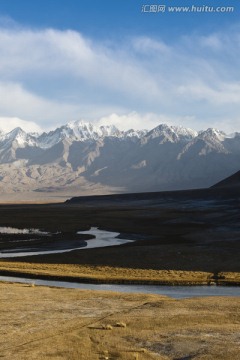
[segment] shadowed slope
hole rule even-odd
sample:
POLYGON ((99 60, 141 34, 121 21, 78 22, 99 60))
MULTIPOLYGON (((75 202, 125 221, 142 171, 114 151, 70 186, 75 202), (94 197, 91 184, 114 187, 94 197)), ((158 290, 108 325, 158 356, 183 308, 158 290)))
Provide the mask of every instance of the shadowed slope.
POLYGON ((235 187, 240 188, 240 171, 237 172, 221 181, 214 185, 212 188, 226 188, 235 187))

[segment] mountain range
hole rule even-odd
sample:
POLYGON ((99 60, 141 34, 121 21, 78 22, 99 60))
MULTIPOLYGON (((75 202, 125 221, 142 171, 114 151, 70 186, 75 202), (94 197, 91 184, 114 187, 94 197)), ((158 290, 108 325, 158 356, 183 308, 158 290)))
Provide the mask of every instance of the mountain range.
POLYGON ((176 190, 209 187, 236 172, 240 169, 240 133, 235 133, 228 135, 219 130, 211 128, 198 132, 188 128, 173 126, 162 124, 149 131, 145 130, 134 130, 122 131, 113 126, 98 126, 81 121, 75 121, 49 132, 40 134, 24 132, 21 128, 17 128, 8 133, 0 132, 0 193, 49 193, 94 194, 132 192, 176 190))

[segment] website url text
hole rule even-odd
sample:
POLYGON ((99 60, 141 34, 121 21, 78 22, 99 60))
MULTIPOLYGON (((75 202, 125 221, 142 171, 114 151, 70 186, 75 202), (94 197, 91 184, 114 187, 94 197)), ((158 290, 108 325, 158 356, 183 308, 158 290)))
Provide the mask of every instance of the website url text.
POLYGON ((176 6, 156 5, 142 5, 141 13, 163 13, 167 12, 172 13, 220 13, 229 13, 234 12, 234 7, 226 6, 205 6, 207 5, 198 6, 194 5, 190 6, 176 6))

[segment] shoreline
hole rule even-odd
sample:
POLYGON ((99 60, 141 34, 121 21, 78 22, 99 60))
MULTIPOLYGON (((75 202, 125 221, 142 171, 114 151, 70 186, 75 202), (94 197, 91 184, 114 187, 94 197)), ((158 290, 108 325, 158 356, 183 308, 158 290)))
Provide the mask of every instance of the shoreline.
MULTIPOLYGON (((172 271, 172 278, 166 278, 166 271, 158 271, 159 275, 151 278, 151 274, 146 278, 148 270, 145 270, 145 278, 138 275, 135 268, 135 276, 124 277, 120 274, 113 277, 96 274, 94 275, 89 273, 72 275, 60 273, 56 269, 48 270, 48 272, 44 271, 44 266, 42 267, 42 271, 39 269, 11 269, 7 268, 3 269, 2 264, 4 263, 0 263, 0 276, 4 276, 30 279, 56 281, 60 281, 72 283, 97 284, 131 285, 144 285, 173 286, 236 286, 236 287, 240 286, 240 273, 228 273, 212 274, 200 272, 176 271, 172 271)), ((104 271, 111 271, 109 268, 104 271)), ((60 268, 61 264, 58 265, 60 268)))
MULTIPOLYGON (((7 259, 0 259, 0 272, 4 275, 59 280, 74 282, 116 284, 162 285, 176 286, 181 285, 195 286, 204 285, 240 286, 239 239, 239 202, 230 196, 225 199, 216 197, 216 202, 206 204, 207 197, 204 190, 202 196, 202 201, 194 201, 199 194, 198 190, 195 197, 191 192, 187 194, 180 192, 174 198, 170 198, 170 193, 165 194, 162 199, 155 198, 155 194, 117 196, 113 197, 85 198, 79 204, 59 205, 28 205, 0 206, 0 226, 24 229, 39 229, 46 232, 62 234, 53 238, 45 237, 34 237, 34 244, 41 248, 48 246, 56 247, 87 239, 87 235, 79 235, 78 231, 85 231, 93 227, 124 234, 123 238, 135 240, 131 243, 122 245, 71 251, 66 253, 40 255, 7 259)), ((1 251, 10 250, 17 246, 24 250, 26 242, 31 236, 6 234, 1 236, 1 251)))

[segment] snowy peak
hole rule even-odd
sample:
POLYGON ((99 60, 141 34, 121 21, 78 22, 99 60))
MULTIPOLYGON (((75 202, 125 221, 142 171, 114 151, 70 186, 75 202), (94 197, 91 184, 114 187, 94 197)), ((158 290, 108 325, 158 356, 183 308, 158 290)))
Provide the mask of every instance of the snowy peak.
MULTIPOLYGON (((47 133, 40 134, 28 134, 19 127, 6 134, 0 131, 0 147, 5 146, 3 147, 9 146, 13 143, 15 147, 23 148, 28 146, 31 147, 37 147, 41 149, 49 149, 62 141, 67 141, 69 144, 75 142, 92 142, 97 141, 106 137, 118 138, 123 140, 126 139, 133 141, 140 139, 142 144, 145 144, 152 140, 156 141, 160 144, 169 143, 183 143, 187 144, 193 141, 201 140, 212 145, 223 142, 227 138, 231 138, 223 132, 216 129, 210 128, 204 131, 198 133, 191 129, 180 126, 170 126, 166 124, 161 124, 150 131, 144 130, 137 130, 131 129, 127 131, 121 131, 115 125, 97 126, 89 122, 86 122, 81 120, 81 121, 70 122, 65 125, 47 133)), ((239 135, 236 132, 232 138, 235 138, 239 135)))
POLYGON ((144 130, 136 131, 132 129, 131 129, 127 131, 122 131, 118 129, 115 125, 106 125, 96 126, 91 123, 86 122, 82 121, 78 121, 74 122, 70 122, 64 127, 70 129, 76 138, 78 140, 82 141, 91 139, 93 140, 97 140, 101 138, 108 137, 116 137, 120 138, 129 137, 139 137, 145 132, 144 130))
POLYGON ((161 124, 146 134, 145 138, 148 140, 152 139, 159 138, 160 142, 161 143, 168 142, 175 143, 173 142, 186 141, 184 142, 189 141, 196 137, 198 134, 197 132, 191 129, 186 128, 179 126, 180 127, 174 126, 170 126, 166 124, 161 124))
POLYGON ((0 132, 0 156, 1 178, 0 185, 1 191, 17 191, 21 189, 25 191, 47 191, 53 189, 67 190, 72 187, 76 191, 84 185, 88 191, 94 186, 105 186, 107 190, 110 187, 124 192, 147 191, 154 191, 209 186, 239 170, 240 148, 240 133, 235 133, 229 136, 218 130, 211 128, 198 133, 193 130, 179 126, 172 126, 161 124, 150 131, 144 130, 135 130, 121 131, 115 125, 101 126, 82 121, 74 121, 42 135, 26 133, 19 127, 6 134, 0 132))
POLYGON ((199 132, 198 137, 200 139, 202 139, 206 141, 220 141, 220 142, 224 141, 227 136, 224 132, 218 130, 213 128, 208 128, 207 130, 199 132))
POLYGON ((91 123, 89 123, 81 121, 77 121, 75 122, 71 122, 67 124, 67 125, 63 127, 63 131, 73 137, 77 140, 84 141, 84 140, 93 139, 95 140, 101 136, 101 131, 91 123))
POLYGON ((224 145, 224 140, 226 139, 227 135, 223 132, 213 128, 208 128, 207 130, 202 132, 198 135, 198 139, 203 140, 205 145, 202 149, 200 153, 200 155, 205 155, 213 151, 215 152, 228 154, 228 150, 224 145))
POLYGON ((179 154, 177 159, 181 159, 184 156, 191 156, 191 154, 196 153, 200 156, 205 156, 211 153, 215 153, 228 154, 229 152, 228 148, 225 145, 224 140, 229 137, 223 132, 213 128, 209 128, 204 131, 200 131, 198 135, 188 142, 179 154))
POLYGON ((18 127, 6 134, 3 134, 0 138, 0 163, 14 162, 16 159, 16 153, 18 149, 25 148, 28 146, 35 146, 36 144, 36 139, 22 130, 22 129, 18 127))
POLYGON ((104 137, 108 136, 121 137, 122 133, 118 128, 115 128, 117 127, 113 125, 107 126, 100 126, 101 136, 104 137))
POLYGON ((20 147, 31 146, 35 146, 36 144, 36 138, 33 136, 29 134, 24 131, 19 127, 17 127, 10 132, 6 134, 2 134, 0 141, 1 139, 1 141, 5 146, 10 145, 14 143, 15 145, 16 146, 20 147))
POLYGON ((27 132, 26 134, 20 127, 17 127, 7 134, 6 133, 5 140, 11 141, 15 141, 18 142, 19 145, 23 145, 26 140, 27 136, 27 132))
POLYGON ((126 137, 135 138, 139 138, 139 139, 145 136, 148 132, 146 129, 142 130, 137 130, 131 129, 129 130, 124 132, 124 136, 126 137))
POLYGON ((174 126, 171 127, 179 139, 181 139, 188 140, 188 141, 193 139, 194 138, 198 136, 198 132, 189 128, 185 128, 181 126, 176 127, 174 126))
POLYGON ((140 138, 148 132, 145 130, 136 130, 138 131, 132 129, 127 131, 123 131, 119 130, 116 126, 112 125, 100 126, 99 127, 91 123, 82 121, 76 121, 74 122, 70 122, 63 126, 55 130, 48 133, 44 133, 38 137, 38 142, 40 147, 44 149, 49 148, 66 139, 67 139, 71 142, 76 141, 86 142, 84 141, 96 141, 102 139, 106 137, 125 138, 140 138))
POLYGON ((114 125, 106 126, 102 126, 98 127, 90 123, 82 121, 77 121, 75 122, 71 122, 66 125, 66 129, 71 129, 72 132, 76 138, 77 139, 82 141, 90 139, 92 139, 96 140, 103 137, 110 136, 117 136, 117 137, 121 136, 121 131, 117 129, 114 125))
POLYGON ((58 128, 54 131, 47 133, 42 134, 39 138, 39 146, 42 148, 48 148, 53 146, 65 139, 68 139, 70 142, 75 141, 95 141, 101 138, 109 136, 120 137, 122 136, 122 132, 113 125, 109 126, 104 126, 98 127, 90 123, 82 121, 77 121, 73 122, 70 122, 64 126, 58 128))

